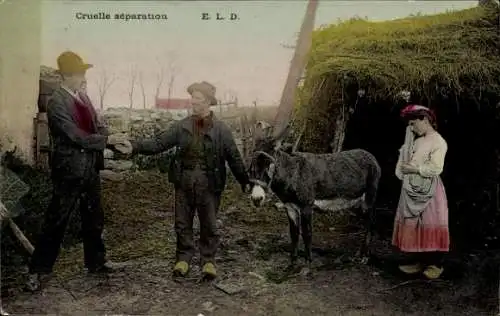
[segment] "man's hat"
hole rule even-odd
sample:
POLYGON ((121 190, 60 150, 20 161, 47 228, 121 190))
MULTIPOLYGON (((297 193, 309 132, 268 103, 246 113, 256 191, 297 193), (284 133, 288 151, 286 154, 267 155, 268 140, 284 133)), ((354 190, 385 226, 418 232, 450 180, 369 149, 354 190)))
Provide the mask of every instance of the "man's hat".
POLYGON ((81 73, 93 67, 93 65, 84 63, 81 57, 75 53, 70 51, 63 52, 57 59, 58 69, 58 73, 68 74, 81 73))
POLYGON ((215 105, 217 104, 217 100, 215 96, 216 90, 215 86, 205 81, 201 82, 194 83, 187 87, 187 92, 192 95, 194 91, 197 91, 202 93, 209 101, 210 105, 215 105))

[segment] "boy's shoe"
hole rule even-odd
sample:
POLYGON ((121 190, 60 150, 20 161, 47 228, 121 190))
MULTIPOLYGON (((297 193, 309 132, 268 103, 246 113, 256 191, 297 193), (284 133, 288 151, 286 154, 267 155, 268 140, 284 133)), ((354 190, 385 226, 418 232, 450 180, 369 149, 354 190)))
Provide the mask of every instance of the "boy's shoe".
POLYGON ((189 264, 185 261, 180 261, 178 262, 177 262, 174 268, 173 273, 174 277, 185 277, 189 271, 189 264))
POLYGON ((202 270, 203 279, 213 280, 214 279, 217 277, 217 272, 214 264, 209 262, 209 263, 204 264, 202 270))

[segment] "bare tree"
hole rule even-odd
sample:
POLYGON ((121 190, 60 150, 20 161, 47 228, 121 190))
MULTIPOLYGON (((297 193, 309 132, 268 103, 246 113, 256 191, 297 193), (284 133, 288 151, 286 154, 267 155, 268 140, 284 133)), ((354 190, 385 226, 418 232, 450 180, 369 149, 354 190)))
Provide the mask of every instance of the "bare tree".
POLYGON ((99 96, 99 106, 101 110, 104 108, 104 100, 107 93, 109 89, 116 79, 116 76, 108 74, 104 68, 102 71, 101 69, 100 75, 97 81, 98 90, 99 96))
POLYGON ((155 96, 155 104, 156 102, 156 101, 159 97, 161 89, 163 85, 165 76, 165 67, 164 67, 159 59, 157 59, 157 61, 159 65, 159 69, 156 75, 156 79, 155 96))
POLYGON ((223 94, 223 98, 222 105, 231 105, 235 107, 237 107, 237 103, 238 99, 237 94, 234 90, 230 89, 227 89, 223 94))
POLYGON ((175 71, 171 70, 169 70, 169 74, 168 91, 168 99, 172 98, 171 97, 176 76, 175 71))
POLYGON ((155 92, 155 101, 158 99, 165 81, 167 74, 168 76, 167 82, 168 96, 170 100, 173 92, 173 88, 177 74, 179 69, 176 65, 177 58, 173 52, 166 53, 166 60, 168 61, 168 65, 166 67, 163 61, 158 58, 157 61, 159 66, 157 74, 155 92))
POLYGON ((172 95, 173 88, 176 77, 179 69, 176 65, 176 58, 173 54, 169 54, 169 60, 168 67, 167 69, 169 78, 168 85, 168 99, 170 99, 172 95))
POLYGON ((138 67, 134 65, 131 69, 130 76, 130 80, 129 99, 129 107, 132 108, 133 108, 133 100, 134 92, 138 74, 137 68, 138 67))
POLYGON ((146 109, 146 96, 144 84, 144 80, 142 70, 139 74, 139 83, 141 90, 143 104, 143 108, 146 109))
POLYGON ((233 106, 233 107, 237 107, 238 105, 238 98, 237 94, 234 90, 230 90, 230 101, 233 106))

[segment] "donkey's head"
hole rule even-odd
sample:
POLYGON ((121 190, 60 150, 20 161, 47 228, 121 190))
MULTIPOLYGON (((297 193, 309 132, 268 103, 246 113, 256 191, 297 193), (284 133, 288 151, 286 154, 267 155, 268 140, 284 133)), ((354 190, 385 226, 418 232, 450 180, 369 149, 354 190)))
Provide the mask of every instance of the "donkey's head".
POLYGON ((261 206, 266 199, 266 195, 269 191, 276 172, 277 164, 276 153, 282 149, 281 140, 283 136, 278 137, 272 136, 272 128, 256 125, 254 131, 253 138, 254 144, 251 159, 249 173, 250 180, 252 184, 251 199, 255 206, 261 206))

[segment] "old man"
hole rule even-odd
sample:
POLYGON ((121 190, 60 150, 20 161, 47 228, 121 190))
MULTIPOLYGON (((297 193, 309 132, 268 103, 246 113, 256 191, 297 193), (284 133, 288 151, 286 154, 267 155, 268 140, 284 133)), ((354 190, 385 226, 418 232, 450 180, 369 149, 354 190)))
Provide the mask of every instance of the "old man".
POLYGON ((78 205, 81 218, 84 253, 84 263, 90 273, 106 273, 114 271, 112 265, 106 261, 104 244, 102 238, 104 216, 101 204, 101 190, 99 174, 104 164, 104 149, 122 141, 124 137, 117 135, 110 135, 98 118, 95 110, 87 95, 80 90, 85 82, 85 73, 93 66, 83 62, 82 58, 73 52, 68 51, 61 54, 57 60, 58 70, 63 79, 59 88, 55 90, 48 104, 47 115, 52 144, 51 174, 53 185, 53 195, 43 222, 41 233, 38 239, 30 262, 27 289, 34 291, 40 289, 40 278, 51 273, 58 255, 68 221, 78 205))
POLYGON ((168 129, 152 139, 137 140, 119 145, 117 149, 124 153, 156 154, 177 146, 179 149, 170 167, 169 180, 175 185, 175 228, 177 240, 176 261, 173 274, 177 277, 187 276, 194 253, 193 230, 193 221, 196 210, 200 223, 200 237, 199 246, 203 278, 208 279, 216 278, 215 256, 219 243, 219 238, 216 225, 216 217, 220 202, 221 194, 225 187, 226 181, 226 160, 244 192, 249 182, 245 167, 230 130, 222 121, 218 120, 210 110, 210 106, 217 104, 215 96, 215 87, 206 82, 191 84, 187 90, 192 98, 192 115, 175 123, 168 129))

